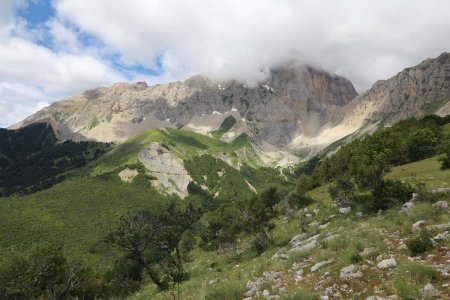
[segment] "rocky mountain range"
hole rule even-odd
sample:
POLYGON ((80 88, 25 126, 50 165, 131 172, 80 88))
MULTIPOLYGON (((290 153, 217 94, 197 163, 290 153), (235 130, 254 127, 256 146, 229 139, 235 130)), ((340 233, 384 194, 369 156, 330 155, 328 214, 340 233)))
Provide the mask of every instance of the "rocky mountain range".
POLYGON ((445 115, 450 113, 450 54, 444 53, 434 59, 427 59, 417 66, 405 69, 390 79, 378 81, 367 91, 359 96, 349 80, 309 66, 288 65, 273 69, 269 78, 256 86, 250 87, 236 81, 215 81, 202 76, 194 76, 185 81, 149 86, 144 82, 132 83, 117 83, 110 87, 100 87, 54 103, 11 127, 13 129, 39 122, 50 122, 59 140, 93 140, 107 142, 121 142, 151 128, 177 128, 209 135, 220 127, 225 118, 232 116, 237 120, 231 129, 222 136, 223 141, 231 141, 245 131, 262 152, 285 151, 297 154, 311 155, 340 139, 362 128, 382 122, 388 125, 409 117, 419 117, 433 113, 445 115))

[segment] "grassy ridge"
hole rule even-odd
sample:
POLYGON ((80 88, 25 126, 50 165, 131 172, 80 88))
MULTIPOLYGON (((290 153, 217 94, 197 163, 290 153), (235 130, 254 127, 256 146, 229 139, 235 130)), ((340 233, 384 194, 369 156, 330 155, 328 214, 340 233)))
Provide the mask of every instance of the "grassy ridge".
POLYGON ((243 147, 250 146, 250 143, 247 135, 243 134, 238 137, 233 141, 229 143, 224 142, 204 135, 189 131, 185 131, 168 128, 167 130, 170 134, 166 136, 167 140, 174 145, 175 148, 180 151, 183 155, 187 156, 191 156, 196 155, 200 152, 219 153, 228 152, 232 152, 237 150, 243 147))
POLYGON ((152 129, 131 138, 125 142, 118 145, 112 150, 98 160, 97 160, 93 169, 93 175, 99 175, 112 172, 127 165, 133 165, 138 163, 138 159, 137 154, 152 142, 160 142, 164 140, 164 135, 159 129, 152 129))
POLYGON ((440 170, 441 163, 437 157, 433 157, 416 162, 392 168, 390 174, 389 172, 386 176, 387 179, 397 179, 415 185, 420 182, 425 183, 428 189, 432 189, 440 187, 449 187, 450 183, 450 170, 440 170))
POLYGON ((111 151, 97 161, 93 170, 93 175, 99 175, 115 171, 129 165, 135 165, 138 161, 138 153, 153 142, 163 143, 172 150, 174 154, 178 156, 182 159, 188 159, 203 153, 210 153, 214 154, 221 153, 229 153, 245 147, 250 147, 250 142, 247 135, 243 134, 238 137, 232 142, 228 143, 200 134, 193 132, 167 128, 166 133, 158 129, 151 129, 130 139, 123 143, 118 145, 111 151))

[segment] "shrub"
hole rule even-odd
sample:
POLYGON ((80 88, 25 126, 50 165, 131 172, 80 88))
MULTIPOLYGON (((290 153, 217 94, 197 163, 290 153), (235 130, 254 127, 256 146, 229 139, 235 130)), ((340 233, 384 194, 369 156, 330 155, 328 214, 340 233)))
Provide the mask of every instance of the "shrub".
POLYGON ((375 210, 382 209, 387 209, 396 204, 406 203, 411 197, 412 193, 416 190, 410 186, 399 181, 393 180, 386 180, 381 183, 379 187, 373 190, 372 194, 376 200, 376 203, 374 208, 375 210))
POLYGON ((360 253, 355 253, 350 257, 350 261, 352 264, 356 264, 362 261, 362 257, 358 254, 360 253))
POLYGON ((447 153, 447 156, 441 159, 442 162, 441 167, 442 170, 450 169, 450 157, 447 153))
POLYGON ((443 145, 443 151, 445 154, 445 156, 440 159, 442 163, 441 166, 441 170, 450 169, 450 142, 448 142, 443 145))
POLYGON ((303 194, 299 194, 297 191, 291 191, 287 196, 287 201, 290 208, 294 210, 298 210, 307 206, 313 203, 314 201, 311 197, 303 194))
POLYGON ((143 279, 143 268, 133 261, 125 258, 121 258, 123 259, 118 260, 113 268, 104 275, 104 278, 106 282, 106 287, 110 294, 116 296, 121 297, 125 297, 133 292, 138 290, 143 279))
POLYGON ((406 241, 406 245, 413 255, 423 254, 424 253, 431 249, 433 246, 432 242, 427 233, 422 232, 420 235, 412 239, 410 239, 406 241))
POLYGON ((379 203, 380 199, 375 198, 372 194, 368 193, 364 194, 360 194, 355 196, 354 198, 354 202, 356 206, 358 206, 361 211, 365 213, 370 213, 377 212, 379 208, 377 207, 383 206, 379 203))
POLYGON ((329 191, 331 198, 336 201, 343 205, 347 205, 352 204, 355 196, 355 186, 351 179, 347 178, 338 178, 335 183, 331 186, 330 185, 329 191))
POLYGON ((83 297, 83 299, 95 299, 102 294, 102 282, 98 278, 94 277, 88 269, 79 266, 69 265, 63 255, 62 250, 58 248, 40 246, 36 246, 31 249, 24 252, 10 251, 4 254, 0 259, 0 294, 3 299, 62 299, 83 297))
POLYGON ((411 161, 415 161, 429 157, 436 153, 437 139, 434 133, 431 129, 425 128, 427 129, 420 129, 412 133, 409 137, 407 141, 408 157, 411 161))
POLYGON ((269 241, 267 236, 265 233, 261 232, 257 232, 253 234, 252 245, 253 250, 255 250, 258 254, 262 254, 268 246, 269 245, 269 241))

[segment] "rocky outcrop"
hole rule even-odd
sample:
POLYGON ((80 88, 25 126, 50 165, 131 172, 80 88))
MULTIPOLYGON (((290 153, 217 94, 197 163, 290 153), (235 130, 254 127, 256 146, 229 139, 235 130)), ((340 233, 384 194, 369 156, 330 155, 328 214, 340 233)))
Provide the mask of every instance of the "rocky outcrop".
POLYGON ((319 270, 321 267, 334 263, 335 261, 332 257, 331 259, 317 263, 311 267, 311 272, 315 272, 319 270))
POLYGON ((133 181, 134 177, 138 175, 138 171, 134 169, 126 168, 124 169, 118 173, 118 175, 123 182, 127 182, 129 183, 133 181))
POLYGON ((431 283, 427 283, 421 290, 420 288, 420 292, 424 298, 439 298, 440 294, 439 293, 434 287, 431 283))
POLYGON ((157 178, 152 181, 153 186, 164 193, 170 194, 174 193, 182 198, 188 196, 187 186, 192 179, 184 167, 183 162, 172 154, 171 152, 155 143, 151 143, 147 148, 140 152, 138 156, 139 160, 145 167, 153 177, 157 178))
POLYGON ((450 53, 443 53, 435 59, 427 59, 415 67, 406 68, 390 79, 377 81, 368 91, 357 97, 346 107, 345 123, 360 123, 375 122, 381 120, 386 124, 391 124, 411 117, 420 118, 426 115, 435 113, 444 116, 450 113, 450 53))
POLYGON ((397 262, 396 261, 394 258, 391 258, 383 260, 377 264, 377 268, 380 269, 386 269, 395 268, 397 266, 397 262))
POLYGON ((350 280, 362 277, 363 275, 361 271, 358 271, 356 266, 352 264, 353 265, 350 265, 341 269, 339 276, 340 279, 346 280, 350 280))

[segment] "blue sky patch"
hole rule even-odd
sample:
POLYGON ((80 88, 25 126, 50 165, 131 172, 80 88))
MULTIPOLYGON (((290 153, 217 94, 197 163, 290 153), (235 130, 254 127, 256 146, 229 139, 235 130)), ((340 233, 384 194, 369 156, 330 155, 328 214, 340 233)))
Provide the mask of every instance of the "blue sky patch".
POLYGON ((55 16, 55 12, 51 1, 47 0, 34 0, 30 1, 27 1, 27 5, 23 7, 18 9, 17 16, 26 19, 30 27, 37 27, 41 25, 51 18, 55 16))
MULTIPOLYGON (((101 58, 113 68, 124 76, 128 80, 132 80, 136 74, 141 75, 156 77, 163 73, 163 67, 161 62, 162 54, 157 56, 154 60, 156 68, 152 69, 144 65, 138 63, 131 65, 124 64, 120 54, 112 51, 99 39, 90 33, 81 31, 77 26, 71 23, 65 23, 64 26, 77 34, 78 41, 82 48, 90 48, 107 49, 106 53, 114 53, 112 54, 104 54, 101 58)), ((35 42, 40 45, 45 47, 55 52, 59 51, 60 47, 55 44, 46 23, 57 16, 51 0, 28 0, 26 5, 18 8, 16 12, 16 17, 24 19, 27 23, 27 29, 31 31, 36 30, 40 30, 40 38, 35 42)))

